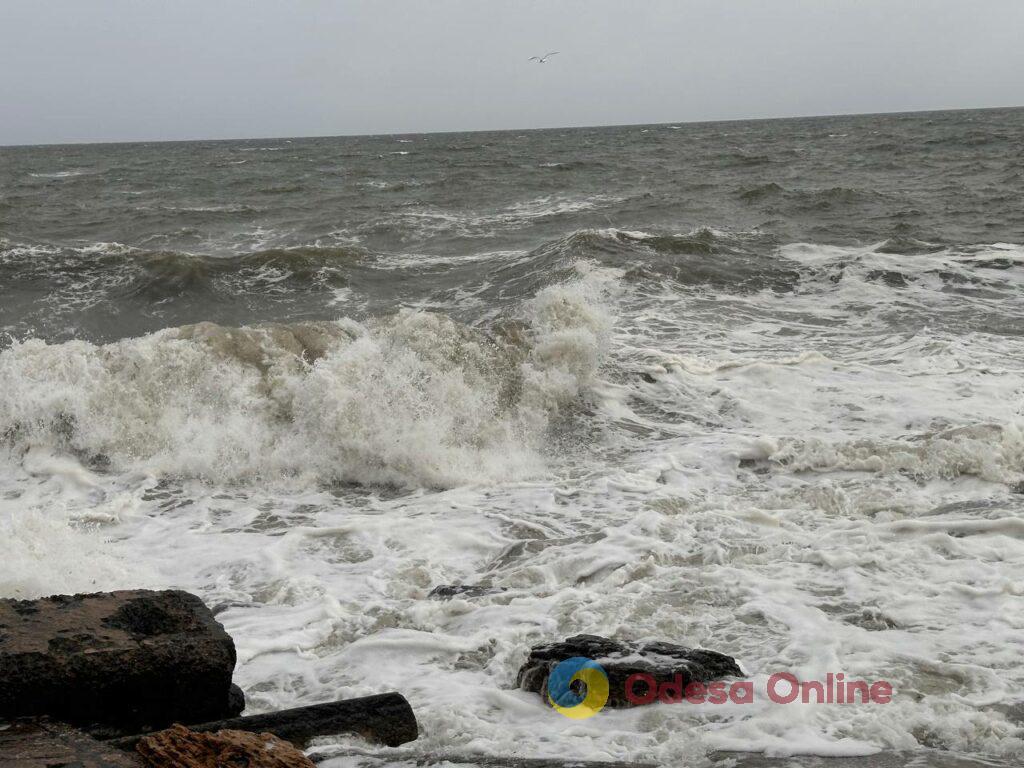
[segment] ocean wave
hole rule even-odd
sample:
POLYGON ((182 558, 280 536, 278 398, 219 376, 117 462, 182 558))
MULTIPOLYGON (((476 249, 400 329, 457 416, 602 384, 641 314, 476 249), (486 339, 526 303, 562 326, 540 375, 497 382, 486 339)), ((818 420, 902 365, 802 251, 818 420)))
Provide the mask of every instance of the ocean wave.
MULTIPOLYGON (((798 265, 804 274, 803 284, 809 289, 825 289, 833 293, 847 290, 856 302, 858 289, 867 283, 898 290, 915 286, 917 299, 923 307, 947 305, 950 293, 981 300, 1003 298, 1016 294, 1024 284, 1024 274, 1018 268, 1024 264, 1024 246, 1013 244, 990 244, 961 247, 945 246, 901 237, 862 247, 825 246, 818 244, 788 244, 779 249, 779 255, 798 265)), ((972 317, 978 322, 983 307, 972 303, 962 303, 954 307, 947 307, 944 315, 959 318, 972 317)), ((1011 323, 1004 329, 1012 332, 1021 320, 1013 302, 984 309, 988 312, 996 311, 1011 323)))
POLYGON ((561 259, 591 259, 605 266, 623 269, 626 281, 662 283, 666 280, 677 286, 689 287, 702 286, 744 292, 768 289, 779 291, 790 291, 801 279, 797 266, 774 254, 774 236, 758 232, 730 232, 709 227, 701 227, 685 233, 654 233, 616 228, 580 230, 531 252, 534 258, 550 262, 554 255, 561 259))
POLYGON ((606 285, 595 272, 568 283, 545 288, 523 305, 519 322, 505 323, 485 334, 442 315, 408 310, 363 324, 351 320, 231 329, 209 323, 175 328, 102 346, 76 341, 50 345, 40 340, 19 341, 0 354, 0 435, 16 455, 39 445, 71 452, 92 465, 225 482, 295 479, 413 487, 437 487, 521 478, 542 470, 541 442, 551 418, 572 404, 594 380, 606 349, 611 320, 601 300, 606 285))
POLYGON ((582 263, 616 271, 623 284, 645 295, 748 297, 760 292, 817 297, 837 313, 861 310, 867 303, 894 322, 920 322, 1005 335, 1024 335, 1024 315, 1012 299, 1024 286, 1024 247, 1010 243, 955 247, 899 235, 874 244, 854 247, 806 243, 779 244, 773 234, 702 227, 684 232, 610 228, 574 230, 529 250, 501 250, 431 255, 386 253, 349 243, 336 233, 319 245, 270 248, 222 255, 139 248, 111 241, 73 247, 0 241, 0 326, 16 338, 112 340, 205 319, 228 325, 246 324, 252 316, 280 322, 337 317, 338 311, 361 317, 393 311, 396 304, 453 313, 461 320, 477 321, 502 313, 545 288, 573 278, 582 263), (964 299, 950 305, 951 294, 964 299))
POLYGON ((29 176, 42 179, 60 179, 71 178, 90 174, 95 172, 83 169, 68 170, 45 173, 30 173, 29 176))
POLYGON ((574 160, 572 161, 567 161, 555 162, 555 161, 539 163, 537 167, 549 170, 565 172, 568 171, 573 171, 588 167, 593 164, 580 160, 574 160))
POLYGON ((928 242, 915 238, 897 235, 889 238, 874 248, 875 252, 882 253, 912 255, 918 255, 935 253, 944 250, 944 245, 928 242))
POLYGON ((385 221, 374 221, 366 225, 372 231, 407 230, 410 234, 422 237, 442 233, 451 233, 467 237, 492 237, 502 231, 520 229, 533 224, 595 210, 621 202, 623 198, 602 194, 584 196, 546 195, 513 203, 497 209, 470 212, 429 208, 410 210, 399 210, 385 221))
POLYGON ((786 190, 780 185, 774 182, 771 182, 744 189, 737 195, 743 200, 749 202, 760 201, 769 198, 776 197, 785 194, 786 190))
MULTIPOLYGON (((229 213, 258 214, 266 211, 266 208, 240 204, 224 204, 220 205, 202 205, 180 206, 161 206, 156 209, 176 213, 195 214, 218 214, 229 213)), ((151 210, 151 208, 139 206, 138 210, 151 210)))
POLYGON ((346 268, 373 259, 368 253, 352 246, 275 248, 228 256, 217 256, 170 251, 151 251, 116 243, 97 243, 81 247, 67 248, 45 245, 24 245, 0 241, 0 275, 10 284, 48 280, 56 287, 69 283, 81 286, 82 279, 111 290, 110 297, 138 295, 163 298, 197 290, 215 290, 217 281, 234 280, 251 290, 285 281, 295 285, 326 282, 331 284, 344 282, 343 272, 346 268))
POLYGON ((786 205, 794 212, 825 211, 838 207, 870 204, 885 200, 886 196, 874 190, 839 186, 819 189, 789 189, 775 182, 767 182, 756 186, 744 188, 737 193, 737 197, 745 203, 763 205, 786 205))

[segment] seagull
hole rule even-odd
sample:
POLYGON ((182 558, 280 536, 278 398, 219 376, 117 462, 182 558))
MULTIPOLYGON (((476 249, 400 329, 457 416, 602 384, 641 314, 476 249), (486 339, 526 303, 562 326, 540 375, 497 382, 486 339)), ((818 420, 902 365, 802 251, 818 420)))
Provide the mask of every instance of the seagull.
POLYGON ((560 52, 554 51, 556 52, 549 52, 542 56, 541 57, 535 56, 530 57, 528 60, 532 61, 536 61, 537 63, 542 64, 546 62, 548 58, 559 53, 560 52))

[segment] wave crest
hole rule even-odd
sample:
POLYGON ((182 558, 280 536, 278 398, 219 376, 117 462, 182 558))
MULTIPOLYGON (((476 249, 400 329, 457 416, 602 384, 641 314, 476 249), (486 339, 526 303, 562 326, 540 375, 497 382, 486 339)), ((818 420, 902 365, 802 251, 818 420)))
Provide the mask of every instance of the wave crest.
POLYGON ((584 394, 598 372, 611 324, 602 300, 608 286, 597 271, 578 280, 546 288, 524 305, 521 318, 486 332, 463 325, 444 315, 408 310, 387 318, 358 323, 353 320, 237 328, 201 323, 99 346, 78 340, 54 345, 35 339, 17 343, 0 354, 0 435, 15 452, 42 445, 72 452, 97 465, 224 482, 265 481, 293 477, 322 481, 433 487, 517 479, 541 471, 540 445, 551 416, 584 394))

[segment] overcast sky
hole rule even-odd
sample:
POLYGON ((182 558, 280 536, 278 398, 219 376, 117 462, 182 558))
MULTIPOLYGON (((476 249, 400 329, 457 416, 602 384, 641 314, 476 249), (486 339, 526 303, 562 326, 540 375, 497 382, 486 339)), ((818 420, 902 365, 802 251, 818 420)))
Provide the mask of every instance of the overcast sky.
POLYGON ((1024 0, 324 0, 0 0, 0 144, 384 133, 688 121, 716 119, 1015 105, 1024 104, 1024 0), (527 61, 529 55, 562 51, 543 66, 527 61))

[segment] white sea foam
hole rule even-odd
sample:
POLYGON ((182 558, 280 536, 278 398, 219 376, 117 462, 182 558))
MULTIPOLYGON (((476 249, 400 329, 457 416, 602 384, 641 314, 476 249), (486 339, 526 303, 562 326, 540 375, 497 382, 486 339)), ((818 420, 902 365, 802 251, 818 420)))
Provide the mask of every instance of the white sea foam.
POLYGON ((107 535, 108 527, 129 522, 141 505, 141 487, 127 488, 124 481, 106 481, 83 467, 73 458, 41 448, 32 448, 21 456, 20 466, 7 454, 0 461, 0 480, 6 492, 0 498, 0 539, 4 542, 0 559, 0 595, 25 599, 56 593, 88 592, 103 589, 145 587, 160 583, 162 579, 145 564, 142 553, 121 543, 111 542, 107 535))
POLYGON ((598 208, 621 200, 613 196, 602 194, 596 194, 583 197, 570 197, 562 195, 549 195, 517 202, 495 211, 466 213, 437 210, 405 211, 397 217, 404 221, 412 221, 425 231, 453 231, 466 236, 487 236, 500 229, 516 229, 535 221, 598 208))
MULTIPOLYGON (((10 432, 4 512, 30 515, 10 523, 16 552, 0 579, 9 592, 123 586, 128 554, 147 563, 155 583, 194 589, 214 606, 239 647, 238 679, 255 711, 397 689, 409 696, 421 724, 421 738, 400 754, 468 753, 694 763, 707 748, 834 756, 929 747, 1021 759, 1024 741, 1010 713, 1022 701, 1024 498, 1013 489, 1024 477, 1021 422, 1024 340, 1006 329, 1020 314, 1014 270, 985 267, 1017 247, 999 245, 923 257, 886 255, 876 249, 799 245, 782 248, 779 263, 803 270, 794 290, 738 293, 666 282, 626 284, 619 271, 582 266, 579 280, 543 289, 489 337, 442 316, 408 311, 386 321, 239 331, 214 327, 172 330, 107 346, 24 342, 0 353, 0 421, 10 432), (513 683, 530 645, 581 632, 700 645, 735 655, 760 693, 751 705, 655 705, 569 722, 513 683), (830 671, 894 684, 892 704, 777 705, 763 694, 774 671, 820 680, 830 671), (427 600, 431 587, 445 583, 483 583, 507 590, 474 599, 427 600), (954 294, 937 269, 985 282, 986 292, 954 294), (335 479, 397 483, 405 493, 323 486, 335 479), (566 414, 584 425, 557 435, 549 426, 566 414), (81 463, 104 453, 113 469, 81 463), (907 280, 885 284, 885 271, 901 271, 907 280), (53 552, 32 548, 53 536, 53 552)), ((353 740, 331 740, 331 749, 371 749, 353 740)))
POLYGON ((536 450, 549 415, 584 393, 600 364, 609 331, 595 278, 545 289, 525 307, 524 328, 515 339, 492 339, 440 315, 405 310, 392 318, 363 325, 347 322, 235 330, 205 323, 102 346, 79 342, 51 345, 38 340, 20 341, 0 354, 0 431, 17 447, 52 446, 123 469, 228 482, 289 478, 436 487, 511 479, 537 473, 541 465, 536 450))

